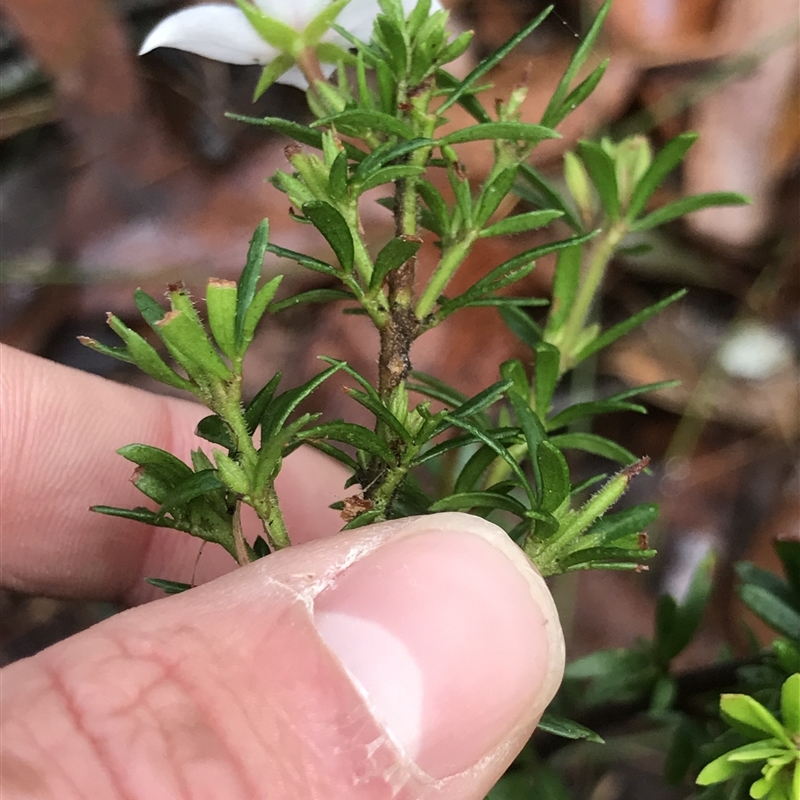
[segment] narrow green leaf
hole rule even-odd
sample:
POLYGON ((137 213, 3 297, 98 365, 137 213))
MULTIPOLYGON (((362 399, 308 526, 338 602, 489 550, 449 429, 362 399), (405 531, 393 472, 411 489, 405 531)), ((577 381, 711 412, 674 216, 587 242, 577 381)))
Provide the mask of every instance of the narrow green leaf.
POLYGON ((795 605, 795 599, 789 585, 774 573, 760 568, 749 562, 741 562, 735 565, 736 572, 743 584, 758 586, 790 606, 795 605))
POLYGON ((375 260, 374 270, 370 282, 369 291, 374 292, 381 288, 388 273, 400 267, 414 257, 422 244, 421 240, 401 236, 392 239, 381 249, 375 260))
POLYGON ((536 456, 543 489, 541 507, 544 511, 552 513, 557 509, 570 494, 571 485, 568 465, 561 452, 546 439, 539 444, 536 456))
MULTIPOLYGON (((391 68, 385 60, 379 59, 374 65, 376 75, 378 83, 378 88, 380 103, 383 112, 369 111, 370 115, 377 113, 383 113, 384 116, 394 119, 393 113, 396 111, 394 97, 395 99, 396 81, 391 68)), ((413 138, 413 132, 409 129, 408 134, 400 137, 406 139, 413 138)), ((376 117, 370 116, 371 121, 376 117)), ((354 124, 359 124, 356 119, 354 124)))
POLYGON ((130 444, 118 449, 117 453, 127 460, 139 466, 156 468, 163 473, 168 480, 175 486, 193 474, 191 469, 182 461, 168 452, 152 446, 140 444, 130 444))
POLYGON ((285 53, 295 52, 295 44, 299 37, 299 33, 293 28, 281 20, 267 15, 257 6, 245 0, 236 0, 237 4, 249 23, 264 40, 273 47, 285 53))
POLYGON ((731 192, 714 192, 687 197, 668 204, 640 219, 631 225, 630 232, 639 232, 651 229, 693 212, 709 207, 716 206, 743 205, 751 202, 748 198, 740 194, 731 192))
POLYGON ((554 220, 563 216, 563 212, 556 210, 542 210, 529 212, 508 217, 491 225, 480 232, 479 238, 487 238, 497 236, 513 235, 525 232, 545 226, 554 220))
POLYGON ((321 384, 341 368, 337 363, 305 382, 305 383, 278 396, 268 408, 261 422, 262 428, 262 450, 264 449, 263 440, 268 439, 279 431, 293 411, 321 384))
POLYGON ((547 421, 547 430, 551 431, 566 427, 574 422, 602 414, 627 411, 643 414, 647 414, 647 409, 643 405, 622 402, 602 401, 591 401, 593 402, 578 403, 563 410, 547 421))
POLYGON ((209 492, 225 488, 218 476, 216 470, 205 470, 197 473, 193 473, 172 490, 162 503, 158 511, 158 519, 164 519, 167 513, 171 513, 191 501, 209 492))
POLYGON ((459 474, 454 487, 454 493, 460 493, 469 492, 475 489, 484 474, 491 464, 496 460, 497 456, 496 452, 490 448, 484 445, 477 450, 469 458, 459 474))
POLYGON ((356 82, 358 89, 358 95, 359 105, 373 111, 375 107, 374 96, 367 79, 366 64, 365 57, 363 49, 359 48, 357 53, 356 70, 356 82))
POLYGON ((192 383, 179 375, 166 364, 156 350, 140 335, 126 326, 115 315, 109 314, 108 319, 108 324, 126 344, 126 351, 130 360, 141 370, 155 379, 167 385, 190 392, 194 390, 192 383))
POLYGON ((241 466, 236 460, 219 450, 214 450, 213 454, 217 469, 217 476, 224 485, 232 491, 239 495, 248 495, 251 490, 250 482, 245 472, 241 466))
POLYGON ((733 762, 748 763, 781 757, 786 753, 785 749, 777 739, 772 738, 750 743, 734 749, 727 753, 728 759, 733 762))
POLYGON ((782 563, 785 575, 798 601, 800 601, 800 541, 787 539, 780 539, 775 542, 775 549, 778 556, 782 563))
POLYGON ((488 185, 483 186, 475 211, 474 220, 476 227, 480 228, 485 225, 511 190, 516 179, 517 165, 502 170, 488 185))
POLYGON ((246 312, 243 326, 240 352, 242 356, 253 340, 257 326, 266 311, 282 280, 283 275, 277 275, 259 289, 246 312))
POLYGON ((372 431, 359 425, 338 420, 319 425, 303 431, 297 436, 302 439, 318 440, 322 439, 336 441, 349 445, 370 455, 378 457, 391 466, 397 461, 387 443, 372 431))
POLYGON ((133 363, 133 358, 126 347, 117 347, 105 345, 90 337, 84 336, 78 336, 78 341, 84 346, 104 355, 129 363, 133 363))
POLYGON ((450 495, 431 504, 429 511, 433 513, 443 511, 467 511, 477 508, 491 510, 497 509, 507 511, 523 518, 527 510, 524 505, 512 497, 491 491, 477 491, 450 495))
POLYGON ((206 290, 206 300, 209 326, 217 346, 228 358, 233 359, 237 357, 235 322, 237 298, 237 285, 232 281, 210 278, 206 290))
POLYGON ((293 56, 288 53, 280 53, 262 69, 262 71, 253 93, 253 102, 257 101, 279 78, 295 65, 295 60, 293 56))
POLYGON ((159 520, 156 513, 150 509, 143 507, 138 507, 131 509, 126 509, 103 505, 90 506, 90 511, 101 514, 136 521, 145 524, 174 529, 178 527, 174 521, 170 519, 159 520))
POLYGON ((338 202, 346 198, 348 191, 348 158, 346 152, 342 149, 336 157, 330 167, 328 183, 328 191, 332 199, 338 202))
POLYGON ((585 165, 600 198, 603 207, 611 220, 618 220, 620 212, 620 203, 614 163, 611 158, 601 146, 594 142, 583 141, 578 144, 578 152, 585 165))
POLYGON ((307 45, 313 46, 318 43, 323 36, 329 31, 331 26, 344 8, 348 5, 351 0, 334 0, 317 14, 305 28, 303 34, 303 38, 307 45))
POLYGON ((590 488, 607 479, 609 473, 600 473, 576 484, 571 487, 571 495, 575 496, 581 494, 590 488))
POLYGON ((491 432, 485 432, 466 420, 451 417, 454 426, 462 429, 471 434, 478 440, 482 442, 500 456, 502 460, 506 462, 524 490, 532 508, 537 504, 537 497, 535 492, 513 455, 503 446, 491 432))
MULTIPOLYGON (((343 66, 351 67, 356 64, 356 59, 354 55, 337 44, 330 42, 322 42, 316 45, 315 50, 318 58, 322 63, 333 64, 340 68, 343 66)), ((341 87, 341 77, 340 82, 341 87)))
POLYGON ((570 204, 543 175, 530 164, 524 163, 519 166, 518 174, 527 184, 517 184, 515 192, 524 199, 542 208, 554 208, 563 212, 564 219, 577 234, 584 234, 584 227, 570 204))
POLYGON ((782 726, 764 706, 752 697, 744 694, 723 694, 720 698, 720 712, 728 719, 737 722, 749 728, 765 733, 770 737, 774 737, 786 745, 794 747, 793 743, 782 726))
MULTIPOLYGON (((604 75, 610 63, 610 59, 606 58, 582 81, 568 94, 557 114, 562 119, 566 117, 589 97, 595 89, 604 75)), ((559 123, 552 122, 553 127, 559 123)))
POLYGON ((511 306, 504 306, 500 308, 500 313, 504 321, 509 328, 520 341, 531 349, 535 348, 542 338, 542 330, 540 326, 536 324, 528 313, 522 309, 511 306))
POLYGON ((466 419, 471 419, 482 424, 488 424, 489 420, 483 412, 501 399, 512 384, 510 380, 504 379, 494 383, 474 396, 455 406, 450 416, 466 419))
MULTIPOLYGON (((224 115, 230 119, 253 125, 269 127, 286 136, 298 142, 318 149, 322 149, 322 132, 318 130, 305 125, 278 117, 267 117, 259 118, 231 113, 224 115)), ((365 157, 362 151, 361 158, 365 157)))
POLYGON ((418 0, 408 16, 407 21, 407 29, 410 37, 414 37, 430 15, 431 7, 431 0, 418 0))
POLYGON ((251 435, 255 432, 265 412, 272 400, 282 378, 282 373, 279 371, 270 379, 266 385, 259 390, 249 403, 245 406, 245 420, 248 431, 251 435))
POLYGON ((781 692, 781 711, 783 724, 790 736, 795 737, 800 736, 800 674, 793 674, 784 682, 781 692))
POLYGON ((713 553, 702 560, 696 569, 685 599, 679 604, 674 602, 670 603, 663 598, 659 602, 656 621, 655 655, 660 664, 666 665, 686 648, 693 638, 699 626, 709 598, 712 587, 713 570, 715 561, 713 553))
POLYGON ((604 744, 604 740, 596 733, 588 728, 578 723, 565 718, 548 711, 545 711, 537 727, 551 734, 574 740, 585 740, 600 744, 604 744))
POLYGON ((561 449, 577 449, 607 458, 627 465, 636 463, 639 459, 628 450, 615 442, 595 434, 589 433, 576 432, 559 434, 550 437, 549 441, 561 449))
POLYGON ((369 525, 378 520, 382 512, 376 509, 360 514, 355 518, 342 527, 342 531, 352 530, 369 525))
POLYGON ((564 102, 577 75, 590 54, 594 46, 606 17, 611 7, 611 0, 606 0, 580 44, 550 100, 542 118, 542 124, 549 125, 556 125, 565 117, 569 110, 564 108, 564 102))
POLYGON ((647 201, 670 173, 680 164, 689 149, 698 138, 698 134, 693 132, 685 132, 672 139, 655 156, 650 166, 635 187, 628 206, 627 217, 630 221, 634 221, 644 209, 647 201))
POLYGON ((436 314, 436 319, 440 322, 460 309, 483 301, 494 296, 499 291, 507 286, 520 281, 533 271, 536 265, 535 258, 528 261, 519 261, 511 266, 503 266, 494 268, 491 272, 471 286, 468 290, 449 301, 444 302, 436 314))
MULTIPOLYGON (((480 102, 475 96, 474 92, 479 91, 481 87, 477 86, 462 94, 457 100, 458 104, 468 112, 476 121, 484 123, 492 121, 490 116, 480 102)), ((460 81, 450 73, 441 68, 436 70, 436 75, 437 85, 440 89, 449 91, 460 85, 460 81)))
POLYGON ((450 215, 447 203, 441 193, 433 184, 426 180, 418 180, 417 185, 417 190, 427 206, 430 213, 429 217, 423 216, 423 225, 443 238, 450 225, 450 215))
POLYGON ((349 226, 339 211, 331 205, 323 201, 314 201, 304 204, 302 209, 303 213, 323 235, 333 250, 343 270, 348 273, 352 271, 354 262, 354 245, 349 226))
POLYGON ((508 307, 517 308, 540 306, 548 305, 548 301, 543 298, 534 298, 499 296, 494 296, 490 295, 477 298, 466 303, 465 307, 485 307, 504 308, 508 307))
POLYGON ((679 386, 681 382, 678 380, 668 380, 629 388, 614 394, 606 398, 604 402, 614 402, 626 400, 633 397, 679 386))
POLYGON ((156 300, 139 288, 137 288, 134 294, 134 300, 136 305, 146 322, 152 327, 163 318, 166 312, 156 300))
POLYGON ((701 786, 707 786, 727 781, 746 768, 739 763, 729 761, 727 753, 712 761, 703 768, 696 779, 696 783, 701 786))
POLYGON ((623 538, 640 533, 657 518, 659 510, 656 504, 640 504, 612 514, 606 514, 595 522, 587 531, 585 535, 587 539, 591 536, 591 541, 599 545, 606 545, 623 538))
POLYGON ((303 292, 272 304, 269 309, 271 313, 278 313, 288 308, 310 303, 324 303, 343 300, 355 300, 354 295, 347 291, 339 289, 316 289, 303 292))
POLYGON ((420 149, 433 146, 433 140, 425 138, 416 138, 396 143, 391 141, 380 144, 365 158, 361 161, 353 175, 353 181, 357 183, 367 179, 372 174, 386 165, 396 161, 420 149))
POLYGON ((328 263, 304 254, 269 243, 266 251, 279 257, 289 259, 308 269, 333 277, 339 278, 340 274, 339 270, 328 263))
POLYGON ((344 452, 339 448, 323 440, 309 440, 305 443, 314 448, 339 461, 343 464, 355 475, 360 469, 357 461, 348 454, 344 452))
POLYGON ((223 419, 216 414, 212 414, 201 419, 196 427, 195 434, 208 441, 225 447, 229 450, 234 450, 234 444, 229 430, 223 419))
POLYGON ((546 342, 541 342, 535 346, 534 379, 533 383, 534 395, 534 404, 536 412, 540 419, 544 420, 549 412, 555 390, 558 383, 560 372, 560 354, 558 348, 546 342))
POLYGON ((190 378, 201 385, 207 384, 210 376, 219 380, 226 381, 232 377, 232 373, 211 343, 204 329, 193 312, 189 314, 180 310, 172 310, 155 325, 156 330, 172 356, 186 371, 190 378))
POLYGON ((553 284, 553 297, 545 331, 550 334, 560 331, 567 319, 570 311, 574 303, 580 281, 581 263, 583 250, 581 246, 576 245, 562 249, 558 254, 553 284))
POLYGON ((425 167, 421 166, 407 165, 398 165, 396 166, 388 166, 374 172, 363 180, 358 187, 359 194, 370 190, 376 187, 392 183, 401 180, 422 175, 425 171, 425 167))
POLYGON ((409 386, 409 390, 418 392, 433 399, 438 400, 453 408, 456 408, 468 400, 467 396, 452 387, 448 384, 433 376, 420 371, 414 370, 411 375, 415 380, 419 381, 421 385, 409 386))
POLYGON ((457 86, 449 95, 448 99, 438 108, 438 113, 442 115, 450 107, 460 100, 477 82, 500 62, 510 52, 525 39, 540 25, 553 9, 552 4, 542 12, 520 31, 513 36, 488 58, 482 60, 457 86))
POLYGON ((398 23, 380 14, 376 19, 375 29, 381 42, 384 46, 388 59, 397 75, 405 74, 408 57, 408 53, 405 38, 399 28, 398 23))
POLYGON ((145 582, 157 588, 161 589, 168 595, 179 594, 193 588, 192 584, 183 583, 164 579, 145 577, 145 582))
POLYGON ((640 325, 686 295, 686 289, 678 291, 664 299, 652 305, 609 329, 595 338, 582 348, 575 358, 577 363, 598 352, 640 325))
POLYGON ((641 561, 649 559, 655 556, 656 550, 643 550, 615 547, 582 547, 568 555, 558 558, 558 563, 561 571, 573 571, 577 569, 602 569, 607 564, 611 564, 616 569, 624 569, 635 568, 641 561))
POLYGON ((530 390, 528 376, 525 367, 520 359, 510 359, 500 364, 499 371, 501 375, 509 384, 509 390, 518 394, 520 398, 528 398, 530 390))
POLYGON ((532 468, 535 492, 537 502, 533 507, 540 508, 543 500, 543 485, 538 456, 538 447, 547 438, 540 419, 530 407, 528 403, 527 395, 520 394, 515 390, 510 390, 508 395, 527 444, 528 455, 532 468))
POLYGON ((800 640, 800 613, 766 589, 755 585, 745 585, 738 588, 738 593, 744 603, 758 616, 778 632, 794 640, 800 640))
POLYGON ((256 229, 250 243, 245 267, 238 281, 235 322, 235 332, 237 348, 241 354, 243 341, 246 315, 255 296, 258 283, 260 278, 269 237, 269 222, 265 218, 256 229))
POLYGON ((202 449, 198 448, 191 451, 191 460, 194 471, 197 472, 208 469, 213 469, 214 465, 202 449))
POLYGON ((514 122, 490 122, 462 128, 436 140, 436 145, 444 146, 482 140, 495 140, 524 141, 533 143, 547 139, 561 138, 560 134, 549 128, 528 123, 514 122))
POLYGON ((368 410, 381 422, 397 435, 405 442, 410 442, 412 437, 400 421, 389 410, 380 400, 380 398, 348 387, 344 390, 348 395, 361 405, 368 410))
POLYGON ((337 114, 317 121, 313 124, 318 127, 332 125, 341 131, 358 135, 365 129, 383 134, 394 135, 404 139, 416 139, 413 129, 403 121, 385 112, 363 109, 345 110, 337 114))

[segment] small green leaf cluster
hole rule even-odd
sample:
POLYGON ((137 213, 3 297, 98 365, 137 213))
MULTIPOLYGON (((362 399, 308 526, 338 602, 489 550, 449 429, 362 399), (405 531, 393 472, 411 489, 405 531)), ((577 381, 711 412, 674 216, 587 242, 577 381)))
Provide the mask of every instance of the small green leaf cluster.
POLYGON ((800 796, 800 673, 795 673, 784 682, 781 691, 781 722, 757 700, 746 694, 723 694, 720 700, 720 711, 724 720, 749 742, 723 754, 704 767, 697 779, 698 784, 704 786, 723 783, 736 778, 747 781, 754 770, 760 769, 761 776, 751 783, 748 795, 755 800, 792 800, 800 796))
POLYGON ((278 375, 245 407, 241 406, 242 362, 257 325, 273 299, 281 280, 278 276, 258 287, 269 236, 268 223, 264 221, 253 235, 245 268, 238 283, 210 279, 206 294, 209 334, 183 284, 169 286, 169 311, 154 299, 139 288, 134 299, 142 316, 177 366, 170 366, 151 343, 112 314, 107 318, 110 326, 124 342, 124 347, 110 347, 83 336, 82 343, 107 355, 136 364, 145 373, 169 385, 190 392, 214 413, 199 424, 198 433, 214 443, 223 444, 229 452, 213 451, 214 463, 200 448, 192 453, 192 468, 165 451, 141 443, 123 448, 118 452, 136 465, 133 481, 140 491, 160 506, 157 511, 96 506, 94 511, 184 531, 222 546, 242 564, 256 556, 254 548, 243 540, 237 516, 240 501, 253 506, 263 521, 269 547, 278 548, 289 543, 277 505, 274 484, 285 445, 302 423, 297 420, 285 429, 283 423, 303 398, 318 384, 293 390, 273 398, 279 379, 278 375), (257 449, 252 437, 260 425, 264 444, 257 449))
POLYGON ((784 570, 785 579, 746 562, 736 566, 741 582, 736 591, 747 606, 780 635, 755 664, 743 666, 739 671, 741 693, 723 694, 719 702, 720 715, 729 728, 719 732, 703 750, 705 763, 697 778, 697 784, 707 787, 701 796, 705 800, 720 798, 765 798, 769 800, 794 800, 800 796, 800 541, 777 540, 775 548, 784 570))
MULTIPOLYGON (((589 322, 591 307, 613 253, 623 246, 626 236, 663 225, 687 214, 710 206, 743 204, 748 201, 742 195, 729 192, 707 193, 684 198, 647 213, 647 205, 656 190, 683 159, 698 136, 693 133, 685 133, 673 138, 654 158, 648 141, 643 136, 633 136, 616 143, 604 138, 600 143, 586 141, 579 143, 576 153, 565 153, 564 177, 577 212, 566 217, 578 234, 586 230, 598 231, 585 254, 576 249, 560 253, 552 299, 558 310, 550 316, 544 338, 561 349, 564 370, 574 366, 620 338, 683 296, 684 292, 677 292, 623 321, 605 332, 601 332, 598 325, 589 322)), ((550 201, 556 190, 542 185, 544 180, 530 171, 525 174, 532 182, 534 197, 545 190, 550 201)))
POLYGON ((686 596, 679 602, 669 594, 661 595, 657 608, 654 636, 651 641, 641 640, 632 648, 597 651, 569 664, 565 675, 564 702, 574 711, 583 711, 587 709, 632 704, 648 711, 653 718, 670 718, 670 711, 676 699, 678 686, 670 664, 688 646, 698 629, 711 592, 714 562, 713 557, 707 557, 696 569, 686 596))

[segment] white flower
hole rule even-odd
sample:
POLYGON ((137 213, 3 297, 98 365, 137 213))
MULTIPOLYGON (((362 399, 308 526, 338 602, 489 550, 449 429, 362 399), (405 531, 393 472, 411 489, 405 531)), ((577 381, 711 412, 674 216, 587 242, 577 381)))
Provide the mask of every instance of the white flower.
MULTIPOLYGON (((171 47, 200 55, 210 59, 235 64, 269 64, 287 52, 269 43, 253 26, 242 9, 235 6, 219 3, 208 3, 187 8, 167 17, 150 32, 139 51, 140 55, 160 47, 171 47)), ((315 18, 331 4, 331 0, 253 0, 253 9, 301 35, 315 18)), ((352 0, 337 16, 335 22, 359 39, 369 40, 375 18, 380 11, 377 0, 352 0)), ((287 69, 277 81, 306 89, 309 83, 298 68, 287 64, 287 69)), ((349 43, 334 30, 330 29, 321 37, 321 41, 347 48, 349 43)), ((408 14, 416 4, 416 0, 401 0, 405 10, 408 14)), ((335 70, 334 64, 323 65, 323 72, 328 76, 335 70)), ((432 0, 431 13, 442 8, 438 0, 432 0)))

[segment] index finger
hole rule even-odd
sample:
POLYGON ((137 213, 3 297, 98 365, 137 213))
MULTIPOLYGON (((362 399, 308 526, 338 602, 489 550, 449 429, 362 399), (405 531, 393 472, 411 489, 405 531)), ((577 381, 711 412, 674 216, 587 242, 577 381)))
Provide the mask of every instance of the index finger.
MULTIPOLYGON (((38 594, 116 599, 138 597, 144 574, 189 582, 201 543, 183 533, 91 513, 88 507, 99 503, 124 507, 142 506, 144 498, 129 481, 133 466, 114 451, 135 441, 162 448, 185 460, 201 441, 193 434, 197 423, 209 411, 194 403, 157 395, 115 383, 0 345, 0 584, 6 588, 38 594)), ((342 495, 343 469, 317 452, 300 449, 287 459, 277 485, 288 526, 304 539, 326 535, 341 528, 341 520, 327 506, 342 495)), ((199 580, 210 579, 236 566, 219 546, 208 545, 200 563, 199 580)))

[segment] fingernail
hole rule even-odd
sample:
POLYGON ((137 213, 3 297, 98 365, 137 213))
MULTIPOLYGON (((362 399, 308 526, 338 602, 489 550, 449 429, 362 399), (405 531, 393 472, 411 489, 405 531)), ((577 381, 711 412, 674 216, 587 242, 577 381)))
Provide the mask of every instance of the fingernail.
POLYGON ((336 655, 380 723, 403 754, 434 779, 442 779, 472 767, 524 725, 532 726, 552 698, 563 672, 563 641, 553 601, 542 579, 502 530, 483 520, 463 514, 442 514, 419 519, 397 536, 344 570, 314 601, 314 620, 322 639, 336 655))

